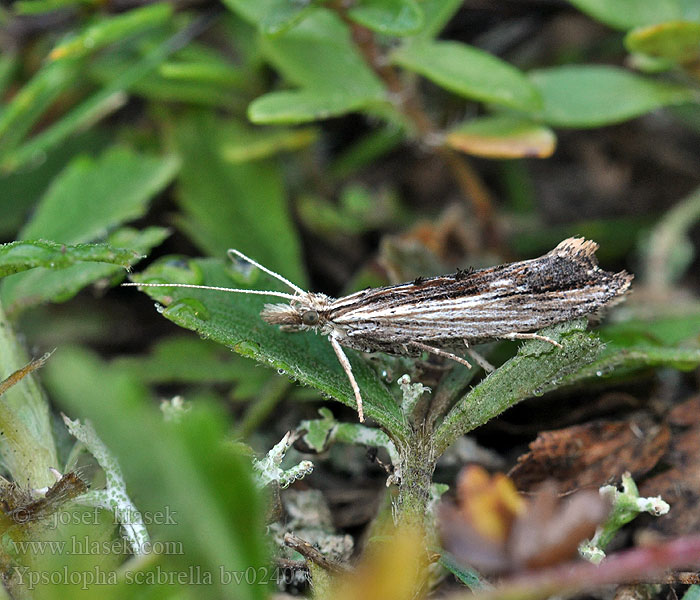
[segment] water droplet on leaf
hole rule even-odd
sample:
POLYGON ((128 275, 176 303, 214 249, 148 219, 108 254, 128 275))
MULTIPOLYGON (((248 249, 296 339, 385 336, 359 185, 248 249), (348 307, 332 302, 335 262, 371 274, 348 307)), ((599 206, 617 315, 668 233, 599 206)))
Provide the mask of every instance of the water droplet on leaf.
POLYGON ((199 320, 206 321, 210 319, 210 312, 202 302, 193 298, 182 298, 172 303, 163 313, 165 315, 176 320, 180 319, 195 318, 199 320))
POLYGON ((160 260, 155 263, 147 270, 145 274, 147 278, 142 279, 145 282, 162 283, 180 283, 194 285, 200 285, 204 284, 202 270, 196 262, 183 257, 175 256, 171 256, 160 260))
POLYGON ((236 286, 246 286, 254 283, 258 276, 258 270, 251 264, 241 258, 233 257, 231 261, 226 266, 226 274, 234 281, 236 286))
POLYGON ((245 341, 240 341, 235 346, 235 350, 240 354, 253 357, 257 355, 259 351, 259 346, 251 342, 245 341))

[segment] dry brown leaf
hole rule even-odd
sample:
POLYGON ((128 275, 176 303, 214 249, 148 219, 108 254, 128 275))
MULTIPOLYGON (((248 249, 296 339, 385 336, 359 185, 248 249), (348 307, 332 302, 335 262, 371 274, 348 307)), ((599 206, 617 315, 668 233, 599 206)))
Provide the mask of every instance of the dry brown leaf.
POLYGON ((553 431, 541 432, 537 439, 530 444, 530 452, 521 456, 509 474, 520 491, 530 491, 538 484, 547 479, 557 480, 559 493, 566 493, 584 487, 598 487, 618 478, 627 470, 636 478, 650 471, 657 463, 666 450, 670 436, 669 427, 641 421, 597 421, 553 431))
POLYGON ((651 526, 655 531, 668 535, 684 535, 700 532, 700 398, 694 397, 674 408, 669 414, 668 421, 676 425, 693 425, 687 431, 676 433, 671 440, 668 450, 662 461, 670 465, 669 469, 650 478, 640 484, 640 493, 644 496, 660 496, 671 505, 671 511, 662 518, 653 520, 651 526))

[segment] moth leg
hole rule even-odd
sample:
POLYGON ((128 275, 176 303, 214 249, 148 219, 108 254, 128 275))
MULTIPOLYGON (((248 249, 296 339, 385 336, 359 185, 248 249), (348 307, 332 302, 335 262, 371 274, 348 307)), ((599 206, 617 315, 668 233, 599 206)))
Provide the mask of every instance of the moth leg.
POLYGON ((336 338, 331 335, 330 334, 329 339, 332 346, 340 363, 348 378, 355 396, 357 404, 357 409, 360 422, 364 422, 363 405, 359 387, 357 382, 352 372, 351 365, 340 344, 336 338))
POLYGON ((535 339, 547 342, 559 348, 564 348, 561 344, 550 338, 546 336, 544 336, 534 333, 509 333, 498 337, 505 339, 511 340, 520 339, 535 339))
POLYGON ((470 357, 475 361, 477 365, 481 367, 485 372, 490 373, 494 371, 495 367, 489 362, 479 353, 470 347, 466 341, 464 342, 467 346, 467 352, 470 357))
POLYGON ((461 357, 460 357, 455 354, 415 341, 413 341, 406 345, 408 345, 428 352, 443 357, 448 358, 466 366, 466 367, 471 369, 472 365, 467 361, 461 357))

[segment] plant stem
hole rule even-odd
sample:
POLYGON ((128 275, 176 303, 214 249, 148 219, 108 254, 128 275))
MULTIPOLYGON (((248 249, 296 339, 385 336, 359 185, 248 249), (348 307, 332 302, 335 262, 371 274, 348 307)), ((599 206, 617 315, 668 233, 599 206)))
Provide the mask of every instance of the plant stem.
POLYGON ((399 447, 400 461, 401 482, 399 486, 398 497, 395 508, 397 524, 419 525, 423 526, 426 518, 432 480, 436 462, 435 448, 431 433, 422 427, 413 431, 406 442, 399 447))
POLYGON ((447 165, 463 195, 470 200, 474 215, 478 221, 488 247, 495 250, 501 250, 501 236, 496 223, 492 195, 476 171, 465 157, 444 145, 438 128, 424 109, 417 94, 403 83, 395 70, 387 61, 378 48, 372 31, 349 19, 341 2, 336 2, 331 5, 345 23, 349 26, 353 40, 369 67, 384 81, 390 94, 398 99, 396 106, 403 116, 408 120, 424 142, 436 148, 436 152, 447 165))

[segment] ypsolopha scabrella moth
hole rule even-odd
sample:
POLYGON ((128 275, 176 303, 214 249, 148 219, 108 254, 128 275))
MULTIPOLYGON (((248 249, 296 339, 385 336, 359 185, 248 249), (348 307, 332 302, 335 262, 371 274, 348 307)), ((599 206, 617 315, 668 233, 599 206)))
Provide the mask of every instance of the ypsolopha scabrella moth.
POLYGON ((633 276, 624 271, 613 273, 599 269, 595 255, 598 246, 595 242, 581 238, 568 238, 548 253, 538 258, 479 270, 461 271, 451 275, 417 279, 413 282, 363 290, 337 299, 321 293, 308 292, 236 250, 229 250, 229 257, 243 259, 288 286, 294 293, 181 284, 126 283, 122 285, 144 287, 180 287, 282 297, 289 303, 267 304, 261 312, 262 319, 287 331, 316 330, 327 336, 348 378, 355 396, 360 421, 364 421, 361 392, 342 346, 365 352, 381 352, 417 356, 425 352, 449 358, 470 367, 468 361, 454 353, 461 347, 484 366, 489 365, 470 350, 469 345, 492 339, 539 339, 560 347, 556 341, 533 332, 544 327, 593 313, 616 300, 629 288, 633 276))

